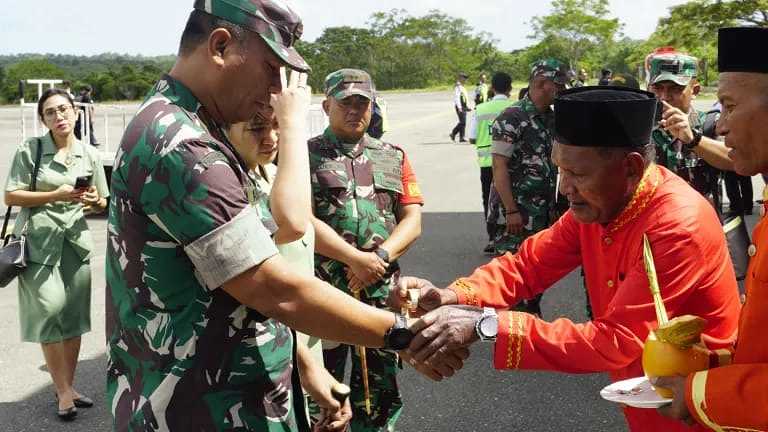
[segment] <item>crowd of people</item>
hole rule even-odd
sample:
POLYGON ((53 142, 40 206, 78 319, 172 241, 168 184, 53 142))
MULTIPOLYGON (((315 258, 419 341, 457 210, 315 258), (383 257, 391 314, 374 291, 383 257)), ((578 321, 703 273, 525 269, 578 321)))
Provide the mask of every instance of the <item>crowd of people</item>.
MULTIPOLYGON (((768 62, 747 47, 768 43, 768 28, 720 29, 720 110, 697 111, 691 103, 700 90, 696 58, 666 48, 647 57, 648 92, 603 72, 601 86, 589 86, 585 69, 575 75, 558 59, 542 59, 532 66, 526 93, 511 101, 512 78, 503 72, 481 77, 471 99, 459 74, 453 99, 458 121, 449 138, 475 144, 480 171, 489 263, 442 289, 423 279, 401 275, 398 261, 421 235, 423 195, 404 148, 381 139, 382 126, 374 121, 378 92, 368 72, 347 67, 327 75, 322 89, 329 126, 319 137, 306 136, 311 93, 306 78, 311 69, 294 47, 302 32, 301 18, 281 0, 197 0, 182 34, 177 62, 157 83, 125 130, 108 189, 97 151, 75 137, 76 108, 72 95, 58 88, 43 93, 37 113, 50 131, 19 146, 5 188, 6 205, 22 207, 12 234, 28 237, 29 267, 18 277, 22 340, 40 343, 55 388, 58 417, 69 421, 95 402, 75 389, 74 376, 82 335, 90 330, 91 238, 83 215, 109 208, 106 258, 107 400, 114 430, 395 431, 404 406, 396 377, 403 362, 436 382, 461 370, 473 343, 494 343, 493 367, 506 370, 547 370, 574 373, 607 372, 613 381, 642 376, 642 343, 657 323, 642 259, 644 236, 650 241, 663 301, 671 316, 690 314, 707 319, 702 341, 712 353, 711 369, 683 377, 659 377, 653 384, 674 390, 673 402, 657 410, 622 407, 631 431, 722 430, 768 430, 768 350, 760 340, 768 306, 765 225, 760 222, 748 247, 735 248, 724 234, 720 182, 724 171, 746 176, 768 172, 768 143, 757 131, 768 115, 768 62), (580 267, 592 319, 584 323, 544 319, 539 300, 548 287, 580 267), (750 265, 740 276, 733 270, 734 249, 749 256, 750 265), (745 279, 745 294, 740 298, 737 277, 745 279)), ((731 201, 731 211, 749 213, 752 199, 731 201)))

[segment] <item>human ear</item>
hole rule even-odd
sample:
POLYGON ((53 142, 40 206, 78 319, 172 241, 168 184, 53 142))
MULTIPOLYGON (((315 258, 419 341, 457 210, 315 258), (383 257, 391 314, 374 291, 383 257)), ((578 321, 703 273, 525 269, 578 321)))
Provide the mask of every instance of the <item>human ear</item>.
POLYGON ((225 62, 225 56, 228 48, 232 46, 234 40, 230 32, 223 28, 216 28, 210 35, 208 39, 208 53, 209 57, 214 64, 220 67, 224 66, 225 62))

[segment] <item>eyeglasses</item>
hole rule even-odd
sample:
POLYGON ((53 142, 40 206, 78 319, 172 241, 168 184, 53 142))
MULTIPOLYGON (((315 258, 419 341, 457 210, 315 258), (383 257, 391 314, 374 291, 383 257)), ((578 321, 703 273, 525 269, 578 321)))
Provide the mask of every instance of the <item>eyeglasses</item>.
POLYGON ((43 113, 44 118, 51 119, 56 118, 57 114, 61 114, 64 118, 72 109, 72 106, 68 104, 63 104, 56 107, 46 109, 43 113))

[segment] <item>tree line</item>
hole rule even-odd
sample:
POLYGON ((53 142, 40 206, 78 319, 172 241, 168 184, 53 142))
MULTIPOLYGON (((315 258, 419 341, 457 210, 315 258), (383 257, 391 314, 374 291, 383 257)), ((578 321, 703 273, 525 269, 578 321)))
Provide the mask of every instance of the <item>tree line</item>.
MULTIPOLYGON (((328 27, 315 41, 300 41, 296 47, 313 68, 309 83, 319 92, 326 74, 343 67, 361 68, 371 72, 379 89, 414 89, 451 85, 458 72, 465 72, 475 79, 479 74, 506 71, 519 81, 527 81, 531 63, 540 58, 553 57, 566 62, 574 71, 585 68, 593 78, 603 68, 633 75, 640 80, 645 56, 657 47, 671 46, 700 58, 702 68, 701 79, 705 82, 716 79, 716 50, 717 28, 735 25, 768 25, 768 0, 695 0, 670 8, 660 20, 654 33, 646 40, 634 40, 622 34, 623 24, 610 16, 609 0, 551 0, 551 13, 531 19, 530 46, 509 53, 498 48, 498 41, 489 33, 476 30, 464 20, 433 10, 422 16, 413 16, 403 9, 373 13, 364 27, 328 27)), ((170 69, 175 56, 146 57, 104 54, 98 56, 28 55, 0 56, 0 102, 15 102, 18 98, 18 80, 30 78, 58 78, 72 80, 74 90, 85 84, 92 85, 97 100, 138 100, 147 93, 160 74, 170 69)))

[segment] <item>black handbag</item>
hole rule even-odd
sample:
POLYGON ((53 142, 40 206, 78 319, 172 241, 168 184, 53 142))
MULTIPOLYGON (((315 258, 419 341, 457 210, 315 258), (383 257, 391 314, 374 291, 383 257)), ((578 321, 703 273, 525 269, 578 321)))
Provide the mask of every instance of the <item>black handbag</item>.
MULTIPOLYGON (((0 287, 5 287, 27 268, 27 255, 28 257, 26 238, 26 234, 28 218, 18 238, 12 235, 6 235, 7 228, 11 213, 12 207, 9 206, 7 210, 2 228, 2 233, 3 245, 0 249, 0 287)), ((37 152, 31 182, 30 191, 36 191, 36 183, 39 170, 42 150, 42 142, 38 137, 37 142, 37 152)))

